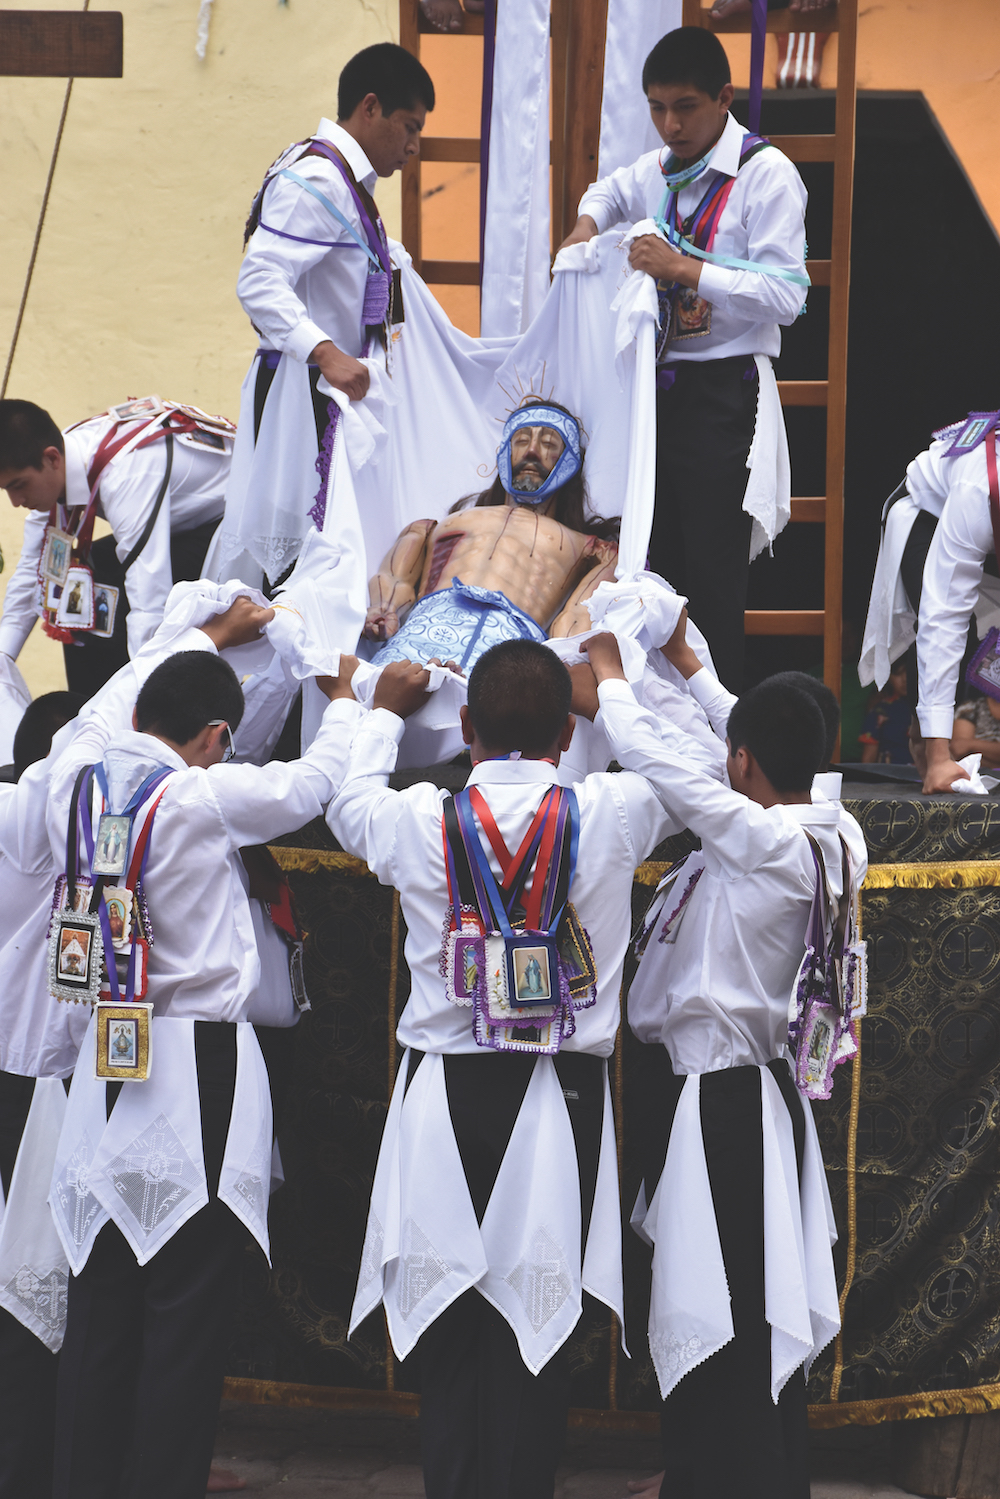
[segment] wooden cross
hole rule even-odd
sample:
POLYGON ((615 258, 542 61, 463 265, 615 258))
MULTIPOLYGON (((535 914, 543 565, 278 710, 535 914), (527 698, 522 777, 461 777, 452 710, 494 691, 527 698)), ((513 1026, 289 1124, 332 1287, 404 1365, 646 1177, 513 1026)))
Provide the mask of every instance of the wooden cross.
POLYGON ((123 21, 121 12, 0 10, 0 77, 121 77, 123 69, 123 21))

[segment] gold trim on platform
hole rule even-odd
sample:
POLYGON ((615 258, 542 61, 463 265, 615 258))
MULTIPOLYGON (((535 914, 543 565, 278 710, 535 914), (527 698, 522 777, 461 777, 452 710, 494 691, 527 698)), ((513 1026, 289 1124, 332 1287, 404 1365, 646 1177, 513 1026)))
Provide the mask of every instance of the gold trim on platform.
POLYGON ((863 886, 864 890, 896 888, 954 889, 1000 885, 1000 863, 988 861, 958 861, 933 863, 893 863, 870 865, 863 886))
POLYGON ((336 870, 343 873, 375 878, 364 861, 350 854, 336 850, 320 850, 286 846, 270 845, 270 851, 283 871, 291 871, 312 873, 321 868, 336 870))

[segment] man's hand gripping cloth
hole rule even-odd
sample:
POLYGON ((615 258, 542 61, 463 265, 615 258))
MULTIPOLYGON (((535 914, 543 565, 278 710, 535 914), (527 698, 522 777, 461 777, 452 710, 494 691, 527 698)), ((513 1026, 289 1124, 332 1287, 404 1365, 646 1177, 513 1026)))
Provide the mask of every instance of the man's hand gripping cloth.
POLYGON ((584 1288, 616 1313, 624 1329, 620 1231, 611 1233, 608 1226, 620 1223, 614 1121, 606 1072, 601 1147, 591 1226, 582 1259, 579 1191, 572 1128, 551 1057, 538 1057, 480 1228, 477 1223, 449 1112, 443 1056, 426 1053, 406 1089, 410 1052, 405 1053, 400 1067, 380 1149, 349 1336, 382 1301, 396 1357, 406 1358, 430 1323, 463 1293, 474 1286, 510 1323, 526 1366, 537 1375, 570 1334, 580 1315, 584 1288))
MULTIPOLYGON (((201 1134, 201 1117, 194 1050, 194 1020, 153 1016, 151 1045, 156 1059, 148 1082, 123 1088, 109 1119, 107 1114, 106 1085, 80 1066, 75 1072, 53 1168, 49 1200, 55 1226, 73 1274, 80 1274, 103 1224, 115 1221, 142 1266, 209 1201, 201 1134)), ((272 1146, 271 1094, 264 1061, 252 1024, 237 1023, 237 1063, 234 1102, 221 1173, 219 1196, 248 1228, 269 1260, 267 1218, 272 1146)), ((82 1049, 84 1054, 95 1045, 92 1021, 82 1049)))

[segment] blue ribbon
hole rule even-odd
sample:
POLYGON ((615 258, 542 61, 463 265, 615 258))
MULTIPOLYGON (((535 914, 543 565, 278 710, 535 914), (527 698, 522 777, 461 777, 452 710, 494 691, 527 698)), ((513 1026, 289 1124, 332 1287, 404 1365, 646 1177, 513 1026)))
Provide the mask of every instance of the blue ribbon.
MULTIPOLYGON (((294 181, 308 192, 325 207, 365 252, 377 271, 383 271, 383 266, 366 241, 327 196, 312 184, 286 167, 279 174, 294 181)), ((289 235, 284 237, 295 238, 289 235)))

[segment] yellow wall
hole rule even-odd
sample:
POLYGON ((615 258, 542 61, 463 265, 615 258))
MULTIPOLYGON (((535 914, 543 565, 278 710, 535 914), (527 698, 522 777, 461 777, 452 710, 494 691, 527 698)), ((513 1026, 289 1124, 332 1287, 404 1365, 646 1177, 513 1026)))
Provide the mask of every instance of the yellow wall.
MULTIPOLYGON (((155 392, 236 417, 240 385, 256 340, 234 294, 246 211, 268 165, 288 143, 313 132, 321 115, 336 118, 336 84, 341 67, 360 47, 398 38, 397 0, 215 0, 205 61, 195 57, 197 0, 94 0, 94 9, 120 7, 124 14, 124 76, 121 80, 83 79, 75 83, 34 279, 7 394, 44 405, 62 426, 132 395, 155 392)), ((0 371, 6 360, 65 88, 63 79, 0 79, 0 371)), ((63 685, 61 650, 35 629, 19 662, 35 694, 63 685)), ((22 519, 0 494, 0 540, 6 561, 0 591, 17 559, 22 519)), ((399 234, 398 178, 380 186, 378 196, 390 234, 399 234)), ((30 0, 26 8, 66 8, 66 0, 30 0)))

